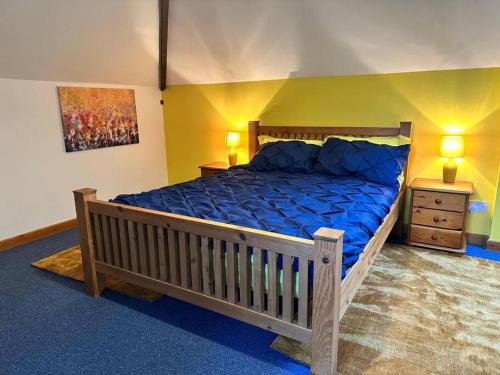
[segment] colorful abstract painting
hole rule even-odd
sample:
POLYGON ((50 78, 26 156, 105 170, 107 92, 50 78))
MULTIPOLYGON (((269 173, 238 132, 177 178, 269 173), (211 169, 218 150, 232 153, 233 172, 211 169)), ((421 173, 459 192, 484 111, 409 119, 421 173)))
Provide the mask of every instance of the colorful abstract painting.
POLYGON ((73 152, 115 146, 139 143, 139 137, 135 101, 135 90, 128 89, 73 87, 58 87, 58 91, 63 127, 64 139, 66 152, 73 152))

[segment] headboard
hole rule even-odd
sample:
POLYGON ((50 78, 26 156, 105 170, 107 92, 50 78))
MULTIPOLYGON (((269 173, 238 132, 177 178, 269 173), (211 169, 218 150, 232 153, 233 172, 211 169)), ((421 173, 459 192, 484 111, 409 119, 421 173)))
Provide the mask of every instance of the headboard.
POLYGON ((293 139, 304 139, 323 140, 330 135, 336 135, 362 137, 379 136, 393 136, 402 135, 411 138, 412 123, 408 121, 400 122, 400 127, 333 127, 297 126, 261 125, 259 121, 249 121, 249 160, 253 157, 259 148, 258 135, 267 135, 278 138, 293 139))
MULTIPOLYGON (((412 121, 401 121, 399 127, 331 127, 299 126, 261 125, 259 121, 249 121, 249 161, 255 154, 259 148, 258 135, 267 135, 278 138, 293 139, 304 139, 323 140, 330 135, 353 136, 357 137, 384 136, 396 136, 401 135, 411 139, 412 133, 412 121)), ((402 188, 405 191, 408 175, 408 163, 404 172, 404 182, 402 188)))

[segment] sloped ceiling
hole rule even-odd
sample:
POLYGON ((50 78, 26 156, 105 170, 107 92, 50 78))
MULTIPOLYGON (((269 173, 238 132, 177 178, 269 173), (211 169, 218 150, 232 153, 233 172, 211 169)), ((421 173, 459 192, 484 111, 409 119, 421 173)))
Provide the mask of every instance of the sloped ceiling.
POLYGON ((171 0, 169 28, 168 84, 222 82, 271 79, 302 76, 339 75, 500 66, 500 0, 209 0, 171 0))
MULTIPOLYGON (((226 82, 308 76, 359 74, 478 67, 500 66, 500 0, 171 0, 169 21, 168 84, 226 82)), ((0 78, 116 83, 158 86, 158 0, 0 0, 0 78)))
POLYGON ((119 83, 153 86, 158 86, 158 0, 0 0, 0 78, 85 82, 119 83))

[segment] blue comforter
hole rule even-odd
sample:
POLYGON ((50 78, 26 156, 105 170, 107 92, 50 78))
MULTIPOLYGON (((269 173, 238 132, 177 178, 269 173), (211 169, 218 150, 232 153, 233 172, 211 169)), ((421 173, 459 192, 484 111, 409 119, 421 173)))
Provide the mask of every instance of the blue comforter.
POLYGON ((358 259, 360 254, 387 214, 399 190, 399 185, 387 186, 350 177, 337 177, 321 174, 274 172, 252 172, 244 167, 234 167, 225 172, 202 178, 137 194, 118 195, 113 202, 238 225, 309 239, 322 226, 345 230, 342 272, 344 278, 346 272, 358 259))

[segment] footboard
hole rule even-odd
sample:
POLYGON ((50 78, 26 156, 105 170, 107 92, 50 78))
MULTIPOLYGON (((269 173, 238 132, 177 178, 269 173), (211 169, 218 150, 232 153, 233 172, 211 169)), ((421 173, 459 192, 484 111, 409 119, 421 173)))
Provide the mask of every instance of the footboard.
POLYGON ((89 295, 97 297, 103 289, 105 275, 112 275, 121 279, 220 313, 303 342, 312 344, 313 354, 312 372, 318 374, 335 373, 336 365, 340 302, 341 261, 343 232, 324 228, 316 232, 314 241, 248 228, 97 200, 95 189, 82 189, 74 192, 86 289, 89 295), (311 281, 312 268, 315 276, 311 281))

